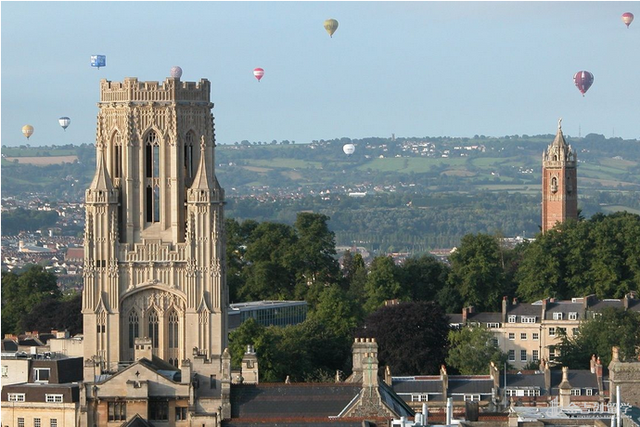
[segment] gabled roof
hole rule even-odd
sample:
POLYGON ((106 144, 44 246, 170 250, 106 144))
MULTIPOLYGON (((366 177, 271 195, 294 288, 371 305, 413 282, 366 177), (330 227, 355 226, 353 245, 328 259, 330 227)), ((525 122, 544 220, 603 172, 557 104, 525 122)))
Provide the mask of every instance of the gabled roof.
POLYGON ((154 427, 149 422, 144 419, 138 414, 137 414, 129 420, 121 424, 121 427, 154 427))

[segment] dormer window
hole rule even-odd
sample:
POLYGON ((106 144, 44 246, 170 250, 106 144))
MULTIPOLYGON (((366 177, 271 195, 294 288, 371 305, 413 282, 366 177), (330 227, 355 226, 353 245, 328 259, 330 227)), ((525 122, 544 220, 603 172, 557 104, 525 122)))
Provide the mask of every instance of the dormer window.
POLYGON ((516 315, 509 315, 508 318, 508 323, 516 323, 517 317, 516 315))
POLYGON ((577 320, 577 314, 578 316, 577 312, 570 312, 568 316, 568 319, 571 320, 577 320))
POLYGON ((521 323, 536 323, 536 316, 521 316, 521 323))
POLYGON ((50 368, 34 368, 33 372, 34 374, 34 382, 40 382, 47 383, 49 382, 50 374, 50 368))
POLYGON ((553 320, 563 320, 563 313, 561 312, 557 312, 553 313, 553 320))

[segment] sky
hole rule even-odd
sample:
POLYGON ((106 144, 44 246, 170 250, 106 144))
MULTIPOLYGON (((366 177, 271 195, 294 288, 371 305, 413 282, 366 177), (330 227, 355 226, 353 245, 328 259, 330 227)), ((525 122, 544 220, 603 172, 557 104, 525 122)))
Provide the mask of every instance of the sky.
POLYGON ((182 81, 210 80, 217 143, 291 140, 300 143, 337 138, 450 136, 455 137, 554 134, 560 117, 565 135, 576 136, 596 133, 628 139, 640 139, 640 2, 581 1, 561 2, 395 2, 374 1, 282 2, 181 2, 60 2, 2 1, 0 5, 1 25, 1 144, 37 146, 94 143, 100 80, 120 81, 129 76, 144 81, 164 81, 173 65, 183 68, 182 81), (573 82, 573 75, 582 69, 594 73, 594 84, 583 98, 573 82), (90 55, 106 54, 108 66, 98 69, 90 67, 90 55), (322 23, 333 17, 340 25, 331 39, 322 23), (623 12, 633 12, 638 19, 627 29, 620 19, 623 12), (36 129, 28 142, 20 132, 25 123, 36 129), (65 132, 57 123, 60 116, 71 117, 71 124, 65 132), (252 75, 256 66, 266 70, 260 83, 252 75))

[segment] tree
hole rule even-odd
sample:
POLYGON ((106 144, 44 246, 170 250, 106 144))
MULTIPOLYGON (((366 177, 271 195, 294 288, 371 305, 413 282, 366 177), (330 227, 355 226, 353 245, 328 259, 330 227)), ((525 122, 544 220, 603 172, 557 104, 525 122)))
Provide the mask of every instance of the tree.
POLYGON ((588 369, 591 356, 595 354, 600 358, 604 366, 608 366, 611 360, 612 346, 619 347, 621 360, 636 360, 640 353, 640 313, 632 311, 609 307, 603 310, 600 315, 581 324, 579 330, 579 334, 569 338, 565 333, 561 337, 561 343, 554 347, 560 352, 559 360, 563 365, 568 366, 572 369, 588 369))
POLYGON ((49 331, 54 329, 59 330, 68 330, 71 335, 75 335, 83 332, 82 301, 82 297, 81 293, 75 293, 71 296, 63 299, 56 299, 48 298, 33 307, 23 318, 21 323, 26 331, 49 331))
POLYGON ((296 253, 299 257, 302 277, 307 284, 320 283, 324 285, 331 283, 336 283, 338 280, 339 265, 336 259, 335 242, 335 234, 329 230, 327 223, 330 218, 327 215, 304 212, 297 214, 296 222, 294 227, 297 233, 298 239, 296 247, 296 253))
POLYGON ((388 256, 378 256, 372 261, 365 284, 366 301, 365 306, 365 311, 371 312, 383 305, 385 301, 404 297, 401 283, 399 277, 399 269, 395 264, 392 258, 388 256))
POLYGON ((57 285, 57 279, 54 274, 46 271, 40 266, 36 265, 32 265, 20 274, 9 272, 2 272, 2 334, 10 333, 17 334, 24 332, 25 328, 23 321, 25 314, 29 313, 34 306, 43 301, 49 299, 58 299, 61 295, 57 285))
POLYGON ((446 282, 449 272, 449 268, 443 263, 439 261, 433 256, 428 255, 426 256, 408 258, 400 267, 401 272, 400 275, 403 287, 406 291, 412 301, 431 301, 435 299, 437 294, 442 288, 446 286, 446 282))
POLYGON ((362 308, 353 299, 349 298, 348 294, 337 285, 335 284, 324 289, 320 295, 319 300, 313 311, 309 314, 309 318, 314 319, 321 323, 338 335, 350 338, 362 317, 362 308))
POLYGON ((448 335, 449 343, 449 351, 446 361, 448 365, 456 369, 463 375, 479 375, 487 373, 490 362, 494 362, 499 369, 507 362, 507 355, 500 350, 494 338, 494 334, 489 330, 483 327, 464 327, 458 330, 451 330, 448 335))
POLYGON ((449 277, 449 285, 456 287, 463 299, 465 305, 475 306, 479 311, 497 309, 504 292, 504 269, 502 263, 501 250, 497 237, 480 233, 475 235, 469 234, 463 237, 459 248, 451 254, 451 273, 449 277))
POLYGON ((437 304, 430 302, 407 302, 398 304, 381 307, 366 318, 363 327, 358 331, 357 335, 364 338, 376 338, 378 345, 378 356, 380 366, 388 365, 393 375, 422 375, 438 373, 440 365, 444 362, 447 352, 449 324, 448 318, 437 304))

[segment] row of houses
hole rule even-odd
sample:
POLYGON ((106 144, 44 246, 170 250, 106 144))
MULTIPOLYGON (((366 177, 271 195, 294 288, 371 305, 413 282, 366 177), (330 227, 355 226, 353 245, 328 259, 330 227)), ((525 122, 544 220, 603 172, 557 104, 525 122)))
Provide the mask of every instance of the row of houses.
POLYGON ((636 293, 632 292, 619 299, 598 299, 593 295, 565 300, 549 298, 532 303, 522 303, 514 299, 510 301, 504 296, 501 312, 478 312, 472 307, 464 307, 461 313, 449 314, 450 324, 457 328, 465 326, 483 326, 494 333, 496 343, 508 356, 509 363, 517 369, 534 366, 545 360, 554 363, 559 355, 555 347, 559 344, 563 335, 572 337, 578 334, 581 322, 598 317, 607 307, 640 312, 640 301, 636 293))

